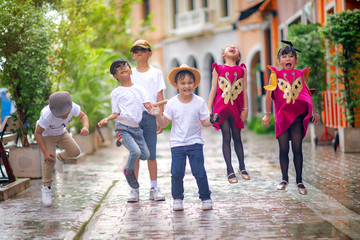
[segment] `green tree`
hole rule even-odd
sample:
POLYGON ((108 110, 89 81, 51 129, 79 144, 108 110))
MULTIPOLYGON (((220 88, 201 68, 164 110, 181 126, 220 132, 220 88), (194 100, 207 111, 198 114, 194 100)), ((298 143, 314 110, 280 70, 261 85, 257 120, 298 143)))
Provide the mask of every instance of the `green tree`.
POLYGON ((36 122, 40 114, 41 109, 47 104, 47 100, 50 93, 52 84, 47 70, 49 63, 48 57, 52 36, 52 24, 46 16, 44 9, 35 6, 33 2, 27 1, 6 0, 0 3, 0 75, 1 85, 7 88, 15 103, 17 116, 20 125, 20 129, 22 140, 22 146, 26 147, 29 146, 27 135, 30 130, 34 130, 36 122))
MULTIPOLYGON (((129 32, 131 21, 131 13, 134 3, 139 2, 138 0, 132 0, 110 1, 105 4, 100 0, 63 0, 61 4, 56 10, 54 15, 57 16, 58 27, 57 29, 58 35, 54 45, 52 61, 53 65, 52 74, 55 89, 60 90, 68 90, 71 94, 76 102, 81 105, 84 112, 89 116, 90 124, 90 131, 94 130, 96 123, 111 111, 109 103, 110 101, 109 95, 116 83, 111 77, 109 73, 109 67, 111 63, 115 58, 120 56, 131 61, 131 54, 129 50, 133 40, 133 35, 129 32)), ((78 129, 79 122, 75 120, 75 125, 78 129)))
POLYGON ((307 67, 311 67, 311 71, 309 77, 309 88, 314 88, 318 90, 312 97, 316 106, 319 111, 322 109, 322 97, 321 92, 326 89, 325 75, 326 71, 325 54, 325 46, 321 37, 319 30, 321 26, 318 24, 310 24, 306 25, 301 23, 289 26, 289 31, 288 40, 292 42, 297 49, 298 47, 301 51, 298 56, 297 68, 302 69, 307 67))
POLYGON ((347 120, 353 128, 355 125, 355 115, 359 114, 360 96, 359 92, 360 82, 360 54, 359 50, 360 46, 360 10, 357 9, 352 11, 348 10, 340 13, 332 14, 328 15, 327 21, 321 32, 326 40, 327 48, 335 51, 329 51, 329 63, 337 67, 339 71, 334 73, 335 79, 341 84, 343 84, 344 88, 339 90, 342 92, 340 102, 344 106, 347 111, 347 120))

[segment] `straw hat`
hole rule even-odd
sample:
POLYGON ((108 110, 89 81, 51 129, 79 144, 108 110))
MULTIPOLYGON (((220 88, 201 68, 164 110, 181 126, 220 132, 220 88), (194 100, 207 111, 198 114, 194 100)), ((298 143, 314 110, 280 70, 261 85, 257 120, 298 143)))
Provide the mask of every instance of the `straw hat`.
POLYGON ((177 86, 175 82, 175 77, 178 72, 185 70, 189 71, 194 75, 195 79, 195 88, 200 84, 201 80, 201 75, 199 71, 195 68, 187 66, 189 65, 183 64, 179 67, 175 67, 177 68, 172 69, 168 75, 168 80, 171 85, 176 88, 177 88, 177 86))

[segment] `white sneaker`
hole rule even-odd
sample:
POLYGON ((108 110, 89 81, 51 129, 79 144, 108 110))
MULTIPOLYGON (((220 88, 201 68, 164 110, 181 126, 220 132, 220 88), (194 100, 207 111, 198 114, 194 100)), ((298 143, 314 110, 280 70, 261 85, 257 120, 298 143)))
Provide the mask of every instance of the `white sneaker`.
POLYGON ((56 157, 56 159, 55 166, 54 166, 56 171, 60 173, 63 173, 64 171, 63 162, 58 159, 58 157, 56 157))
POLYGON ((176 211, 182 211, 184 210, 183 205, 183 200, 181 199, 174 199, 173 202, 173 210, 176 211))
POLYGON ((139 189, 137 189, 131 188, 131 190, 129 196, 127 200, 127 202, 138 202, 139 200, 139 189))
POLYGON ((155 187, 156 188, 151 188, 150 191, 149 199, 151 200, 160 201, 165 201, 165 198, 161 193, 159 188, 155 187))
POLYGON ((44 186, 43 185, 41 189, 42 197, 42 201, 45 206, 48 207, 52 205, 52 192, 51 188, 44 186))
POLYGON ((202 210, 212 210, 213 208, 213 204, 211 199, 206 199, 208 200, 203 200, 202 203, 202 210))

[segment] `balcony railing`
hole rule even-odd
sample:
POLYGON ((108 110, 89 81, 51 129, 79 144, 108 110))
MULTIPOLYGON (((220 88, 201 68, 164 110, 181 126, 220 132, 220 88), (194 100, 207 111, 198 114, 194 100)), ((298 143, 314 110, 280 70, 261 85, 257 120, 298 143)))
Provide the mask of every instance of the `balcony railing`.
POLYGON ((176 17, 176 23, 175 34, 178 35, 184 35, 196 33, 200 33, 211 29, 214 27, 213 18, 213 11, 212 9, 204 8, 177 14, 176 17))

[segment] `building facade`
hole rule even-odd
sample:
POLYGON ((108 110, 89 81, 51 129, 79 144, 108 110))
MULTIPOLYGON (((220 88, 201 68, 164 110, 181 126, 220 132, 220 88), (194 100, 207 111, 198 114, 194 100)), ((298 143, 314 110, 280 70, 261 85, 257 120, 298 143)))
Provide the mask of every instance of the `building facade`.
MULTIPOLYGON (((242 57, 241 62, 247 66, 248 72, 248 88, 250 116, 259 113, 263 112, 264 91, 262 87, 269 80, 269 71, 265 69, 267 65, 276 65, 276 56, 280 41, 287 38, 289 26, 298 23, 325 23, 327 15, 349 9, 359 8, 360 2, 355 0, 228 0, 144 0, 143 3, 135 4, 132 21, 134 22, 132 32, 139 38, 144 38, 150 41, 154 48, 151 64, 159 68, 163 71, 167 86, 164 97, 169 98, 175 95, 177 91, 167 83, 167 76, 172 68, 185 64, 197 68, 201 73, 203 80, 195 92, 207 101, 211 85, 212 62, 222 63, 221 52, 227 45, 236 44, 240 46, 242 57), (151 25, 156 27, 155 31, 142 35, 143 30, 140 23, 147 18, 148 13, 152 15, 151 25)), ((330 76, 323 80, 330 83, 330 76)))

